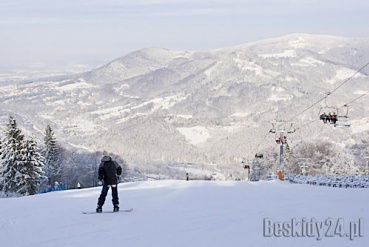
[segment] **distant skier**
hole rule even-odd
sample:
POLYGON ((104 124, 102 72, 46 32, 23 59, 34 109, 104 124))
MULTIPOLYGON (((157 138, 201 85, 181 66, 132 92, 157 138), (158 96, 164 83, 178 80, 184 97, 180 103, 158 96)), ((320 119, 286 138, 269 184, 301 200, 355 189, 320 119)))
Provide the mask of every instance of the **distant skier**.
POLYGON ((190 174, 186 173, 186 180, 189 181, 189 175, 190 174))
POLYGON ((98 171, 98 178, 100 181, 103 185, 100 195, 98 199, 98 204, 95 212, 102 213, 102 205, 103 207, 110 185, 112 190, 112 200, 114 208, 113 211, 115 212, 119 211, 119 205, 118 190, 117 185, 119 180, 117 176, 120 176, 122 172, 122 168, 117 162, 112 160, 111 156, 104 156, 101 161, 98 171))

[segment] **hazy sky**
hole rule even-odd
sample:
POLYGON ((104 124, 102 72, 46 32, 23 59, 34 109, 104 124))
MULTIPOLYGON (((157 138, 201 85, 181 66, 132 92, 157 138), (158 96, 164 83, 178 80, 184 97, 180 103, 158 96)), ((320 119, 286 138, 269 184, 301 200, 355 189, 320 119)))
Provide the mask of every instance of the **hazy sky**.
POLYGON ((0 69, 17 68, 43 69, 83 64, 90 66, 102 65, 129 52, 146 47, 159 47, 178 50, 207 50, 240 44, 252 41, 294 33, 322 34, 355 37, 369 37, 369 0, 263 0, 217 0, 213 1, 197 0, 66 0, 0 0, 0 69))

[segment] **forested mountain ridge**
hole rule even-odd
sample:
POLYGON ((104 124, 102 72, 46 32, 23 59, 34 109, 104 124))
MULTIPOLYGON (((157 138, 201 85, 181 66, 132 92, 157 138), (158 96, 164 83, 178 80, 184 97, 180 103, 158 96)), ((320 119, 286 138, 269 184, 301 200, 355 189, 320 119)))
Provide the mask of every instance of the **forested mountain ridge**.
POLYGON ((120 155, 130 162, 162 162, 211 163, 228 165, 237 164, 244 158, 251 159, 256 152, 273 154, 278 151, 272 134, 268 134, 273 122, 291 120, 287 123, 277 122, 280 129, 296 128, 296 132, 288 136, 291 149, 303 142, 315 142, 328 141, 347 151, 353 161, 362 156, 362 151, 352 151, 368 139, 369 119, 369 106, 366 96, 350 104, 348 109, 342 106, 368 91, 368 67, 357 73, 359 69, 369 62, 369 39, 365 39, 299 34, 294 34, 277 38, 209 51, 175 51, 159 48, 147 48, 130 53, 99 68, 85 73, 59 78, 15 82, 4 80, 0 82, 0 103, 1 120, 4 124, 8 115, 13 114, 26 131, 42 139, 42 131, 47 124, 52 125, 58 139, 71 144, 96 150, 106 150, 120 155), (337 111, 341 114, 349 114, 351 122, 351 128, 335 128, 331 125, 324 125, 319 119, 320 112, 337 111), (310 109, 305 110, 352 76, 350 80, 328 97, 310 109))

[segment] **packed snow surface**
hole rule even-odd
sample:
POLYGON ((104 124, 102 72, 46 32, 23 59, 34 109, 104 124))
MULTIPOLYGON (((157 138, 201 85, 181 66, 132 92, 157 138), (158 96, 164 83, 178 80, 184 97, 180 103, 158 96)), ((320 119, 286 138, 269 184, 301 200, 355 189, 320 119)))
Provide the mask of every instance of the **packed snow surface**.
MULTIPOLYGON (((344 189, 293 184, 279 181, 258 182, 202 181, 152 181, 125 183, 119 185, 120 209, 134 208, 132 213, 82 214, 82 211, 94 211, 101 187, 94 188, 53 192, 39 195, 17 198, 0 198, 0 246, 13 247, 72 247, 128 246, 133 247, 198 247, 277 246, 290 247, 301 246, 367 246, 369 239, 369 226, 368 228, 369 211, 367 207, 369 201, 367 189, 344 189), (335 235, 331 237, 321 236, 319 241, 317 232, 314 236, 288 236, 288 232, 284 232, 286 236, 270 236, 270 231, 265 232, 265 221, 278 223, 290 222, 294 219, 301 222, 314 220, 318 223, 331 222, 344 222, 344 231, 348 232, 350 222, 358 222, 361 218, 361 236, 350 238, 335 235)), ((104 212, 112 209, 110 192, 103 208, 104 212)), ((277 228, 276 233, 281 233, 277 228)))

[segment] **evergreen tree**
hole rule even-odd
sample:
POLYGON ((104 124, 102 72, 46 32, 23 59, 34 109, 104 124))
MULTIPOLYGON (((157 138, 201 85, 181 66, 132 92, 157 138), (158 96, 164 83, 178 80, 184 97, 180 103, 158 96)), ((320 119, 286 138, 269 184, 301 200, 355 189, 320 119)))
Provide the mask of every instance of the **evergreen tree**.
POLYGON ((39 188, 43 174, 43 169, 42 171, 43 163, 43 158, 37 150, 37 146, 36 142, 31 139, 24 142, 24 146, 22 154, 22 161, 23 165, 21 167, 18 180, 19 181, 18 188, 17 192, 23 195, 32 195, 36 193, 39 188))
POLYGON ((285 173, 289 174, 290 173, 299 174, 300 172, 300 166, 296 163, 294 163, 291 156, 292 156, 292 153, 289 145, 287 141, 285 144, 284 157, 284 161, 285 173))
POLYGON ((24 138, 17 126, 16 121, 12 116, 9 116, 8 122, 6 126, 5 135, 2 145, 1 163, 2 169, 1 173, 2 181, 2 189, 6 194, 16 192, 18 189, 19 180, 20 176, 20 171, 22 164, 22 144, 24 138))
POLYGON ((49 183, 52 187, 56 181, 60 182, 61 172, 61 168, 60 164, 58 160, 59 154, 59 150, 56 139, 54 135, 54 132, 50 126, 48 124, 45 130, 44 145, 44 151, 43 153, 45 160, 44 160, 46 176, 49 180, 49 183))

